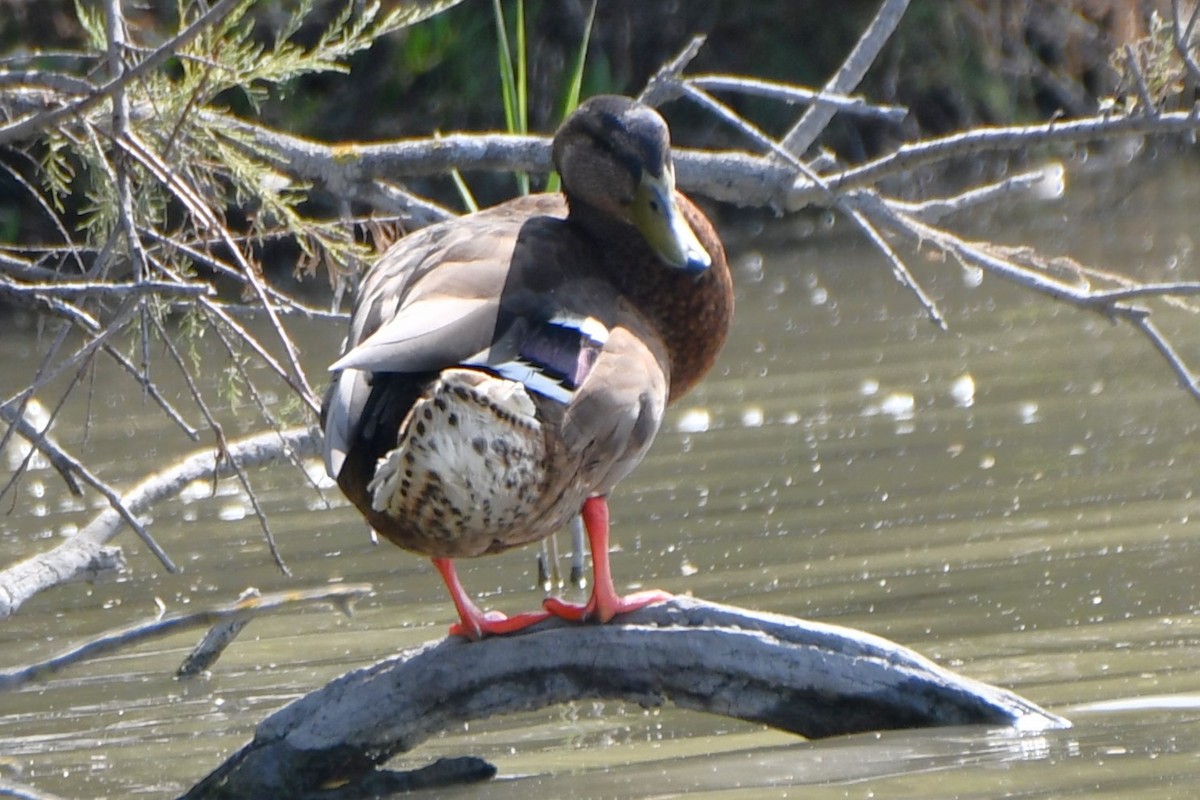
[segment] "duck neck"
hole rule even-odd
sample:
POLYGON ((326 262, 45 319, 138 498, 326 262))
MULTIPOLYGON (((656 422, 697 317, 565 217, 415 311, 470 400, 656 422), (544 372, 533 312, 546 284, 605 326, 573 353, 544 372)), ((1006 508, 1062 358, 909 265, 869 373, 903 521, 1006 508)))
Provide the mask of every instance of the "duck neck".
POLYGON ((660 260, 633 226, 596 212, 584 203, 572 202, 568 218, 602 246, 605 273, 627 299, 653 324, 666 346, 670 371, 670 402, 674 402, 694 386, 712 366, 725 340, 732 319, 733 303, 732 283, 723 248, 709 221, 690 201, 680 195, 679 200, 681 211, 712 258, 712 267, 698 274, 669 267, 660 260))

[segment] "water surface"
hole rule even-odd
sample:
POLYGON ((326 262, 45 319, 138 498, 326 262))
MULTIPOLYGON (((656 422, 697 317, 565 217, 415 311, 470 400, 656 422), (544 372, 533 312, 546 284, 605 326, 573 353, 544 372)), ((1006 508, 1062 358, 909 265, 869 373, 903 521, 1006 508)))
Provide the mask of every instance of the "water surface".
MULTIPOLYGON (((690 712, 592 702, 471 724, 427 743, 397 762, 417 766, 443 755, 480 754, 501 770, 493 783, 438 794, 455 797, 999 797, 1191 797, 1200 779, 1200 625, 1196 581, 1200 552, 1195 485, 1200 409, 1146 342, 1129 329, 945 264, 912 259, 917 275, 945 310, 951 331, 939 333, 847 225, 784 221, 756 230, 729 227, 739 303, 734 337, 712 376, 672 411, 651 455, 613 497, 616 578, 624 590, 645 586, 861 628, 905 644, 966 675, 1012 689, 1076 722, 1072 730, 1030 735, 976 728, 863 735, 811 742, 756 726, 690 712)), ((63 587, 38 596, 0 626, 0 661, 4 667, 48 656, 92 634, 156 614, 156 601, 173 611, 229 601, 249 585, 266 590, 368 581, 377 588, 350 620, 315 607, 256 620, 206 678, 182 683, 170 677, 197 637, 182 635, 67 670, 46 682, 0 697, 0 775, 67 797, 175 796, 246 741, 263 716, 347 670, 443 635, 454 613, 438 578, 426 561, 370 540, 359 517, 331 492, 329 510, 293 469, 280 467, 252 476, 294 577, 285 579, 274 567, 246 499, 234 481, 195 486, 179 500, 154 508, 151 530, 185 571, 168 576, 133 536, 121 535, 130 569, 115 580, 63 587)), ((1012 243, 1030 241, 1099 266, 1173 279, 1200 279, 1194 250, 1197 168, 1181 162, 1124 186, 1093 186, 1031 214, 978 223, 978 233, 1012 243)), ((124 379, 106 368, 97 375, 90 431, 83 442, 84 406, 70 408, 54 432, 120 487, 189 448, 124 379)), ((1 519, 0 558, 4 564, 50 546, 90 518, 88 506, 68 496, 53 471, 40 468, 23 478, 15 508, 1 519)), ((464 582, 488 604, 514 612, 538 604, 533 548, 461 565, 464 582)), ((8 396, 45 343, 28 334, 0 338, 0 394, 8 396)), ((1200 321, 1185 310, 1154 306, 1184 357, 1200 365, 1200 321)), ((296 327, 312 375, 333 359, 342 331, 313 324, 296 327)), ((231 430, 254 427, 252 410, 224 410, 231 430)), ((164 356, 161 377, 182 406, 185 389, 172 383, 164 356)), ((223 357, 210 351, 214 380, 223 357)))

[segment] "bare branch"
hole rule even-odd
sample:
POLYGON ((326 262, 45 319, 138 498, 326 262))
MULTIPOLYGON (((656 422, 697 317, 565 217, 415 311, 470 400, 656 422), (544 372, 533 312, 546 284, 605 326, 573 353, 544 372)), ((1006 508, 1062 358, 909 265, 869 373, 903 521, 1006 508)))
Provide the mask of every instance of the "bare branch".
MULTIPOLYGON (((156 318, 153 323, 161 339, 166 345, 171 356, 178 367, 195 402, 216 438, 219 451, 227 456, 229 446, 222 427, 213 414, 181 356, 167 332, 156 318)), ((276 564, 283 574, 290 577, 291 572, 284 562, 278 549, 271 529, 247 475, 236 460, 231 460, 231 465, 236 476, 251 504, 265 536, 269 549, 276 564)), ((218 326, 212 325, 232 357, 233 352, 218 326)), ((279 426, 273 426, 277 432, 279 426)), ((289 458, 293 455, 288 450, 289 458)), ((273 422, 268 414, 268 420, 273 422)))
POLYGON ((216 24, 246 0, 219 0, 185 29, 161 45, 151 54, 136 65, 97 89, 87 97, 49 111, 32 114, 0 127, 0 144, 24 139, 55 126, 64 120, 73 116, 79 116, 110 98, 133 81, 150 72, 177 55, 179 50, 204 30, 216 24))
MULTIPOLYGON (((40 450, 48 450, 53 453, 52 459, 64 464, 71 474, 78 477, 106 498, 111 508, 123 521, 127 523, 169 572, 174 573, 178 572, 178 568, 135 516, 135 512, 128 507, 116 491, 88 469, 79 461, 60 448, 47 441, 45 431, 35 433, 34 446, 40 450)), ((13 417, 12 424, 20 425, 23 419, 7 412, 7 406, 0 406, 0 413, 7 417, 13 417)))
POLYGON ((678 54, 661 67, 648 81, 639 97, 639 101, 653 107, 658 107, 680 96, 682 88, 682 72, 698 54, 706 40, 705 36, 699 35, 693 37, 678 54))
POLYGON ((95 85, 88 81, 66 73, 37 70, 28 70, 24 71, 0 71, 0 87, 27 87, 49 89, 56 93, 64 95, 82 95, 89 94, 95 90, 95 85))
POLYGON ((440 205, 411 193, 383 180, 375 180, 355 190, 351 195, 352 199, 366 204, 387 214, 395 214, 413 228, 425 227, 455 216, 453 212, 440 205))
POLYGON ((1148 339, 1175 373, 1181 384, 1194 398, 1200 401, 1200 383, 1168 341, 1150 321, 1150 310, 1124 305, 1118 301, 1140 296, 1200 293, 1200 284, 1190 283, 1154 284, 1093 292, 1087 284, 1069 284, 989 252, 988 246, 967 243, 950 233, 907 216, 872 193, 861 190, 850 195, 855 205, 915 246, 933 245, 952 255, 963 263, 975 266, 1032 290, 1079 307, 1094 310, 1109 318, 1127 321, 1148 339))
POLYGON ((1200 382, 1167 339, 1150 320, 1150 313, 1144 309, 1128 309, 1117 307, 1121 318, 1126 319, 1148 338, 1175 373, 1180 384, 1195 400, 1200 401, 1200 382))
POLYGON ((293 382, 288 372, 264 347, 253 335, 231 317, 222 306, 206 298, 199 298, 199 304, 202 309, 210 312, 236 334, 253 351, 263 364, 272 370, 286 383, 294 389, 313 411, 319 410, 319 406, 312 395, 310 390, 307 395, 301 392, 293 382))
POLYGON ((506 172, 516 171, 550 172, 550 137, 534 135, 456 133, 376 144, 344 143, 332 146, 226 116, 208 109, 199 113, 233 144, 249 155, 263 159, 281 173, 321 183, 334 193, 369 180, 446 174, 456 167, 465 171, 506 172))
MULTIPOLYGON (((249 281, 242 271, 231 266, 224 261, 178 237, 173 238, 161 232, 146 228, 139 228, 139 235, 155 242, 164 249, 176 251, 185 255, 197 264, 207 267, 248 287, 249 281)), ((296 305, 295 301, 275 289, 267 287, 271 298, 279 304, 279 312, 284 313, 296 305)), ((177 283, 182 283, 185 279, 159 261, 159 269, 177 283)), ((215 237, 200 244, 217 244, 220 240, 215 237)))
MULTIPOLYGON (((233 122, 241 138, 237 145, 295 179, 321 183, 335 193, 355 184, 380 178, 442 174, 456 167, 465 171, 511 171, 544 172, 550 170, 550 138, 501 134, 452 134, 439 137, 370 144, 325 145, 243 122, 233 122)), ((1003 152, 1050 144, 1080 143, 1130 135, 1180 135, 1200 131, 1200 116, 1189 112, 1170 112, 1151 116, 1101 116, 1023 126, 980 128, 905 145, 885 156, 823 177, 832 192, 872 185, 884 178, 939 161, 986 152, 1003 152)), ((793 211, 812 204, 829 204, 829 193, 805 177, 798 177, 789 165, 739 151, 716 152, 678 149, 673 152, 680 188, 744 207, 771 207, 793 211)))
POLYGON ((1138 284, 1116 289, 1091 292, 1086 299, 1090 302, 1097 305, 1111 305, 1121 301, 1142 297, 1155 296, 1189 296, 1200 295, 1200 282, 1168 282, 1166 283, 1154 283, 1138 284))
POLYGON ((1127 43, 1123 50, 1127 68, 1133 77, 1141 104, 1141 114, 1152 115, 1154 111, 1155 105, 1132 45, 1127 43))
POLYGON ((150 280, 133 283, 109 282, 85 282, 61 281, 50 284, 23 284, 0 277, 0 290, 10 295, 22 294, 38 298, 64 298, 71 299, 94 298, 111 298, 124 299, 134 296, 152 295, 169 297, 190 298, 216 295, 216 291, 211 285, 203 283, 182 283, 150 280))
MULTIPOLYGON (((309 320, 315 320, 335 322, 348 322, 350 316, 348 312, 338 311, 332 311, 322 308, 313 308, 297 302, 293 302, 286 305, 281 305, 278 310, 279 314, 286 317, 299 317, 309 320)), ((207 306, 215 311, 219 311, 223 319, 232 319, 238 317, 257 317, 261 315, 261 308, 253 304, 235 303, 225 303, 209 300, 207 306)), ((189 309, 195 307, 190 302, 181 306, 177 305, 172 307, 178 309, 189 309)))
POLYGON ((16 282, 0 278, 0 297, 15 304, 28 306, 39 313, 49 317, 55 317, 65 320, 89 333, 99 333, 103 327, 97 319, 74 305, 40 292, 27 292, 16 282))
MULTIPOLYGON (((904 145, 888 155, 825 177, 831 189, 842 190, 875 184, 883 178, 936 162, 983 152, 1011 151, 1043 145, 1076 143, 1136 135, 1177 135, 1193 133, 1200 129, 1200 116, 1193 112, 1166 112, 1155 115, 1112 116, 1108 115, 1067 120, 1056 120, 1036 125, 979 128, 904 145)), ((793 211, 821 198, 822 192, 816 188, 798 183, 789 194, 786 207, 793 211)))
MULTIPOLYGON (((134 514, 141 513, 157 502, 177 494, 191 482, 199 479, 227 477, 233 473, 233 461, 244 470, 284 460, 289 450, 303 457, 317 455, 318 439, 305 427, 278 432, 260 434, 229 443, 224 455, 210 447, 199 450, 157 473, 151 474, 120 497, 124 507, 134 514)), ((49 551, 34 556, 0 571, 0 619, 11 615, 27 600, 39 592, 63 582, 88 569, 106 544, 121 531, 123 518, 111 507, 100 513, 75 535, 49 551)))
MULTIPOLYGON (((868 219, 857 209, 843 202, 841 198, 825 186, 830 204, 850 217, 888 261, 892 268, 893 275, 900 284, 913 293, 925 310, 930 320, 941 329, 946 329, 944 318, 934 302, 917 282, 900 257, 881 236, 868 219)), ((824 187, 824 181, 806 165, 756 127, 739 117, 730 109, 702 91, 690 85, 684 87, 685 94, 736 127, 768 150, 770 154, 776 156, 790 165, 815 185, 824 187)))
POLYGON ((878 119, 885 122, 900 123, 908 114, 908 109, 902 107, 872 104, 863 97, 827 93, 776 82, 757 79, 722 75, 696 75, 685 78, 686 83, 709 92, 734 92, 784 101, 788 103, 802 103, 810 105, 830 105, 837 113, 878 119))
POLYGON ((946 216, 960 213, 985 204, 992 204, 1004 198, 1019 194, 1026 194, 1052 183, 1058 186, 1053 191, 1056 196, 1062 193, 1062 168, 1055 165, 1013 176, 991 184, 971 189, 951 197, 933 198, 917 203, 908 203, 892 199, 888 201, 891 207, 927 222, 935 222, 946 216))
MULTIPOLYGON (((884 46, 891 37, 908 7, 910 0, 884 0, 870 24, 861 36, 843 64, 822 90, 822 94, 847 94, 856 88, 884 46)), ((838 109, 832 105, 821 103, 810 107, 796 124, 783 138, 781 144, 784 150, 795 155, 803 155, 822 133, 838 109)))
POLYGON ((1192 53, 1192 39, 1200 13, 1200 3, 1195 5, 1186 24, 1183 24, 1182 15, 1181 0, 1172 0, 1171 8, 1172 14, 1172 26, 1176 51, 1184 63, 1194 85, 1200 85, 1200 65, 1192 53))
MULTIPOLYGON (((0 692, 13 690, 32 682, 41 680, 65 668, 140 644, 188 630, 234 621, 244 624, 261 615, 310 604, 329 604, 348 614, 354 602, 372 592, 374 588, 368 584, 340 584, 305 590, 295 590, 243 597, 234 602, 181 614, 175 614, 110 631, 44 661, 0 672, 0 692)), ((216 662, 214 656, 208 664, 216 662)))
POLYGON ((358 781, 370 778, 376 765, 466 721, 588 699, 621 699, 648 707, 674 705, 760 723, 813 738, 887 729, 973 724, 1013 726, 1028 732, 1066 727, 1071 723, 1012 693, 959 676, 894 643, 859 631, 678 597, 669 603, 651 606, 602 626, 568 624, 556 619, 517 634, 468 643, 456 637, 433 643, 345 675, 270 716, 258 726, 254 739, 185 795, 187 800, 222 797, 310 798, 318 787, 348 783, 362 797, 358 781))
MULTIPOLYGON (((32 449, 42 454, 62 477, 72 495, 81 496, 83 491, 74 473, 74 468, 79 462, 67 455, 52 437, 48 433, 49 423, 44 427, 40 427, 31 422, 19 407, 0 406, 0 418, 28 443, 32 449)), ((19 468, 10 480, 0 491, 1 498, 22 472, 19 468)), ((1 451, 4 443, 0 443, 1 451)))
POLYGON ((198 431, 186 421, 181 414, 161 393, 153 382, 140 372, 132 362, 116 349, 106 345, 104 349, 105 353, 120 365, 125 372, 138 382, 145 395, 151 398, 176 425, 193 441, 199 441, 198 431))

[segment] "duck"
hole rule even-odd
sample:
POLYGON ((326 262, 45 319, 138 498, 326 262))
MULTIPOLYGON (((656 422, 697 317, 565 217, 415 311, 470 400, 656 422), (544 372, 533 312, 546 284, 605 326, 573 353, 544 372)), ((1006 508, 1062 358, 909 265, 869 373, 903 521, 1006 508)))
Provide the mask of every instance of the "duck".
POLYGON ((668 126, 657 111, 629 97, 602 94, 580 104, 553 137, 552 158, 563 191, 528 195, 416 231, 397 241, 368 269, 360 283, 342 355, 331 366, 332 379, 321 409, 326 471, 376 532, 397 546, 430 559, 447 586, 459 618, 449 632, 472 639, 519 631, 553 616, 572 621, 610 622, 614 617, 672 597, 655 589, 622 596, 615 589, 609 558, 609 495, 646 455, 670 405, 691 390, 712 367, 728 335, 734 307, 732 279, 721 240, 706 215, 676 188, 668 126), (480 609, 458 579, 454 560, 492 554, 544 539, 578 516, 582 516, 592 556, 593 578, 590 599, 582 605, 548 596, 540 609, 512 616, 480 609))

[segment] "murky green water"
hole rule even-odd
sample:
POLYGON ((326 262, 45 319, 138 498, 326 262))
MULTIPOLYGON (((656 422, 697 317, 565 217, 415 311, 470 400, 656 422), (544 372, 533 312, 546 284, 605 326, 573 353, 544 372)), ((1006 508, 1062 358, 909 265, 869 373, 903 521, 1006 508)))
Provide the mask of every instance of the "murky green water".
MULTIPOLYGON (((943 305, 952 332, 936 332, 882 264, 844 225, 812 237, 784 222, 733 244, 740 306, 734 338, 713 376, 672 414, 651 455, 614 497, 614 571, 625 588, 651 585, 752 608, 836 622, 890 637, 974 678, 1008 687, 1074 720, 1074 729, 1032 736, 982 729, 900 732, 814 742, 701 714, 594 703, 481 722, 427 743, 403 760, 417 766, 442 755, 480 754, 500 767, 498 780, 441 796, 590 797, 1191 797, 1200 778, 1200 534, 1195 486, 1200 410, 1138 335, 1101 318, 1038 300, 988 278, 978 285, 954 265, 916 263, 920 278, 943 305)), ((375 547, 350 508, 327 509, 292 469, 280 468, 253 476, 295 578, 276 572, 244 496, 231 480, 155 509, 152 532, 186 571, 168 576, 131 535, 121 535, 131 569, 119 579, 45 592, 0 626, 0 666, 45 657, 92 634, 155 614, 157 597, 172 611, 228 601, 249 585, 265 590, 347 581, 376 585, 351 620, 316 608, 257 620, 206 678, 183 684, 170 677, 197 637, 184 635, 69 670, 42 684, 0 696, 0 775, 67 797, 175 796, 243 743, 264 715, 348 669, 442 635, 454 614, 436 574, 424 561, 388 546, 375 547)), ((1083 191, 1074 208, 1048 206, 991 234, 1012 242, 1030 239, 1113 270, 1140 266, 1163 278, 1196 279, 1197 169, 1182 164, 1136 184, 1083 191)), ((54 430, 122 486, 188 446, 151 412, 128 382, 107 370, 98 375, 90 440, 81 446, 83 409, 76 409, 54 430)), ((44 468, 23 479, 16 509, 1 518, 0 563, 49 547, 91 514, 44 468)), ((461 565, 465 582, 487 603, 512 611, 536 605, 534 549, 461 565)), ((39 342, 6 334, 0 341, 0 395, 10 395, 39 342)), ((1163 308, 1161 322, 1185 356, 1200 365, 1200 319, 1163 308)), ((332 358, 342 331, 309 326, 299 332, 314 375, 332 358)))

